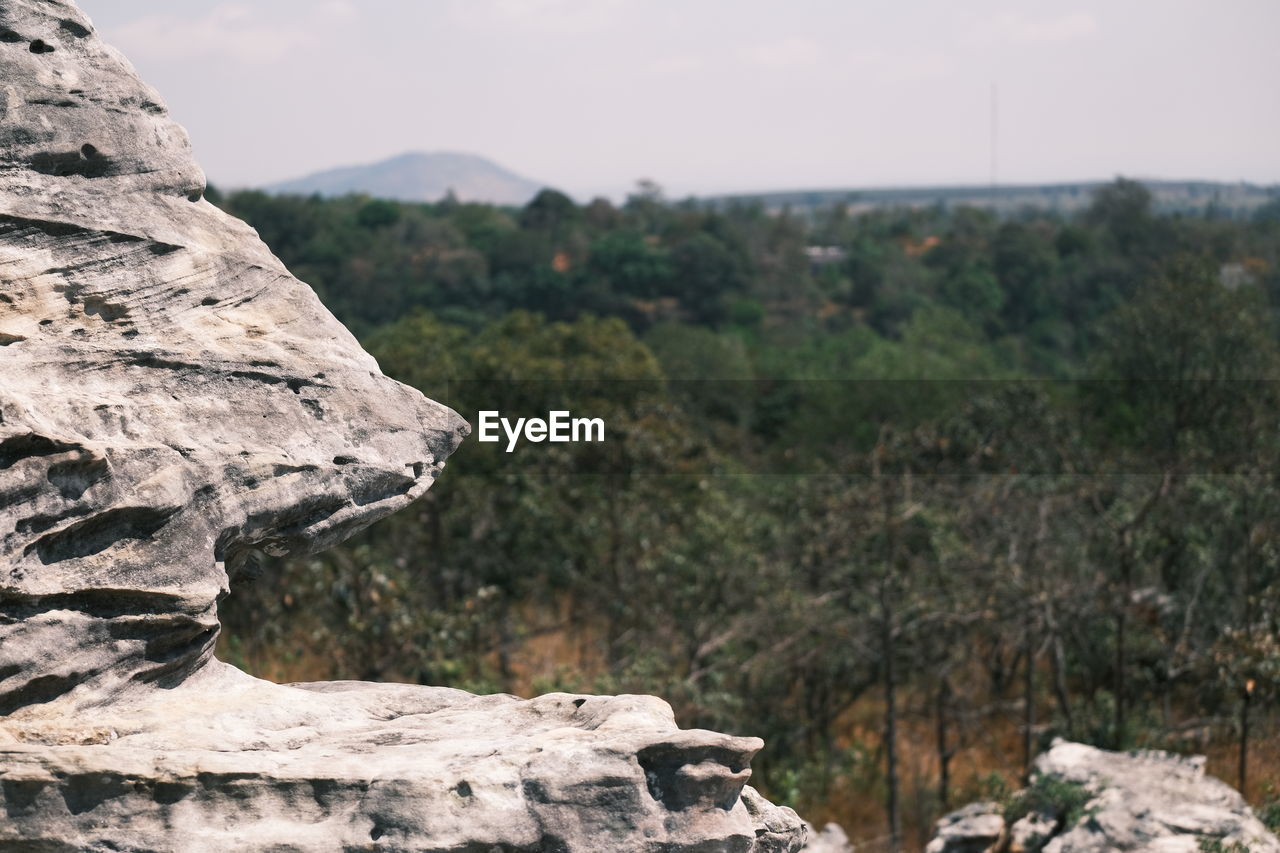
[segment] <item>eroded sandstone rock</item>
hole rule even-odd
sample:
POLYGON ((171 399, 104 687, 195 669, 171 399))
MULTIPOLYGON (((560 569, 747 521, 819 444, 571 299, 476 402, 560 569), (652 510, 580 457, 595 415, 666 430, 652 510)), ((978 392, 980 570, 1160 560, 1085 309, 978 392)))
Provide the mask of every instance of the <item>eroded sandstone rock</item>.
POLYGON ((1103 853, 1120 850, 1141 853, 1197 853, 1203 849, 1246 850, 1252 853, 1280 853, 1280 841, 1260 822, 1238 792, 1221 781, 1204 774, 1204 756, 1183 757, 1159 751, 1114 752, 1060 740, 1036 760, 1032 786, 1038 789, 1033 808, 1006 830, 1004 806, 994 803, 974 803, 938 821, 937 835, 927 848, 932 853, 958 853, 962 851, 1069 853, 1103 853))
POLYGON ((292 278, 249 228, 199 199, 205 183, 182 130, 122 58, 94 35, 88 21, 73 7, 54 2, 7 2, 0 5, 0 390, 0 714, 52 700, 96 704, 141 686, 176 684, 208 661, 217 628, 215 604, 250 547, 278 553, 324 548, 425 492, 468 428, 455 413, 388 379, 305 285, 292 278))
POLYGON ((975 802, 949 813, 937 821, 935 838, 926 846, 926 853, 995 853, 1005 834, 1005 822, 1002 805, 995 802, 975 802))
POLYGON ((1253 853, 1280 853, 1280 841, 1259 821, 1238 791, 1220 780, 1204 774, 1204 756, 1185 757, 1159 751, 1111 752, 1080 744, 1060 742, 1036 761, 1037 773, 1082 786, 1095 795, 1084 807, 1084 818, 1062 828, 1042 849, 1047 853, 1091 853, 1118 849, 1140 851, 1201 851, 1203 842, 1217 843, 1225 850, 1237 845, 1253 853))
POLYGON ((468 430, 456 413, 385 377, 349 334, 245 226, 201 199, 205 181, 182 130, 120 55, 101 41, 81 11, 60 0, 0 1, 0 813, 0 848, 122 850, 792 851, 804 841, 800 821, 744 788, 759 740, 677 729, 666 704, 650 697, 478 697, 443 688, 349 683, 274 686, 212 659, 219 601, 252 551, 295 553, 327 547, 423 494, 468 430))

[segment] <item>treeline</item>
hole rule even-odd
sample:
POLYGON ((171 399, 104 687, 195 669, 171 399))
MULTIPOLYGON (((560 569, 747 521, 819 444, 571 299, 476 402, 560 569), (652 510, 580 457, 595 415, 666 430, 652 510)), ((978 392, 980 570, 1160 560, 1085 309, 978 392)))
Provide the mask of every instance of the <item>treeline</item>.
POLYGON ((765 737, 756 781, 814 819, 837 818, 863 839, 917 842, 941 809, 1015 781, 1036 752, 1057 735, 1111 747, 1139 745, 1218 751, 1215 768, 1260 799, 1280 768, 1275 700, 1280 693, 1280 550, 1278 533, 1280 203, 1245 221, 1154 216, 1144 187, 1123 179, 1102 189, 1084 215, 998 218, 974 209, 893 210, 853 216, 837 208, 809 218, 668 202, 650 185, 618 207, 600 199, 584 206, 549 190, 517 211, 454 201, 414 206, 358 197, 328 200, 235 193, 218 202, 247 221, 359 336, 387 372, 471 417, 485 407, 524 417, 559 407, 607 421, 605 445, 537 445, 514 453, 468 441, 424 501, 316 558, 263 562, 257 583, 236 586, 224 607, 224 652, 268 676, 415 680, 476 690, 646 692, 671 700, 681 723, 765 737))

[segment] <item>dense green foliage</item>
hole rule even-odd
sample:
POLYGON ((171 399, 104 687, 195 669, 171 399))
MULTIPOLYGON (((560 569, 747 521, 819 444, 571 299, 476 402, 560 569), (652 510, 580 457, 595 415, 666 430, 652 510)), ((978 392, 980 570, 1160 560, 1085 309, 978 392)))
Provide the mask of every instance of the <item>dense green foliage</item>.
POLYGON ((1094 797, 1093 793, 1083 785, 1051 776, 1037 774, 1026 788, 1011 795, 1004 804, 1003 815, 1007 824, 1011 825, 1030 814, 1047 814, 1060 823, 1064 831, 1068 830, 1090 814, 1086 807, 1094 797))
POLYGON ((1211 740, 1274 738, 1280 673, 1280 548, 1277 543, 1277 307, 1280 303, 1280 220, 1156 217, 1143 186, 1121 180, 1102 189, 1084 215, 998 218, 977 209, 888 210, 854 217, 838 207, 809 218, 668 202, 650 185, 618 208, 601 199, 584 206, 549 190, 518 211, 471 204, 406 205, 359 197, 327 200, 234 193, 221 204, 248 221, 379 360, 385 371, 472 417, 482 407, 531 416, 559 407, 607 421, 605 445, 535 445, 513 453, 468 441, 424 501, 318 558, 265 562, 254 590, 224 603, 229 649, 244 660, 309 659, 310 675, 447 684, 478 690, 647 691, 671 700, 682 724, 760 735, 769 743, 756 765, 761 786, 803 809, 850 820, 872 795, 888 797, 891 823, 917 834, 972 781, 979 762, 1012 773, 1055 734, 1108 746, 1194 747, 1193 734, 1208 726, 1211 740), (993 744, 1001 730, 1016 747, 993 744))

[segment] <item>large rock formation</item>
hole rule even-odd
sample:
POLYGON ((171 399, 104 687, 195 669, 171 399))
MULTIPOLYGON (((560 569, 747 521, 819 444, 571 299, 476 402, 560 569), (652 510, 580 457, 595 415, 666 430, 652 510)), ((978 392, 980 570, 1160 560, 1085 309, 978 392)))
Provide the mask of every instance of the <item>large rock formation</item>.
POLYGON ((202 200, 204 181, 182 130, 122 57, 100 40, 81 11, 59 0, 0 1, 0 805, 0 849, 89 850, 791 851, 804 840, 799 820, 743 787, 760 740, 678 729, 666 704, 650 697, 478 697, 443 688, 349 683, 275 686, 212 659, 219 601, 254 550, 286 554, 325 547, 415 499, 430 486, 468 428, 453 412, 386 378, 347 332, 244 225, 202 200))
POLYGON ((975 803, 939 820, 935 839, 927 846, 927 853, 1103 853, 1110 851, 1134 851, 1138 853, 1198 853, 1209 848, 1230 853, 1280 853, 1280 842, 1256 817, 1239 793, 1223 782, 1205 775, 1203 756, 1187 757, 1156 751, 1117 753, 1059 740, 1037 759, 1031 787, 1007 807, 996 803, 975 803))

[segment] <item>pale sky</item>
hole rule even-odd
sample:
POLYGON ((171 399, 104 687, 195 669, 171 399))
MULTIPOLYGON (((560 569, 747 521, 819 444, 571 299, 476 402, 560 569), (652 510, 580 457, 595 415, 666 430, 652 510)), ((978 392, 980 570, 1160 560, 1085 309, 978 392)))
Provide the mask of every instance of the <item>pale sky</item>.
POLYGON ((1118 175, 1280 183, 1280 0, 1108 0, 1104 2, 975 0, 269 0, 80 0, 105 38, 125 52, 189 131, 209 179, 225 187, 267 183, 334 166, 368 162, 410 150, 458 150, 484 155, 515 171, 577 195, 620 194, 640 178, 656 179, 672 196, 752 190, 988 182, 991 171, 991 90, 998 88, 997 178, 1006 183, 1105 179, 1118 175))

